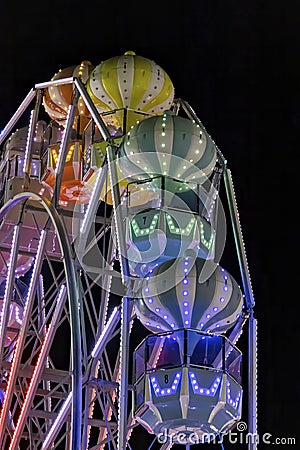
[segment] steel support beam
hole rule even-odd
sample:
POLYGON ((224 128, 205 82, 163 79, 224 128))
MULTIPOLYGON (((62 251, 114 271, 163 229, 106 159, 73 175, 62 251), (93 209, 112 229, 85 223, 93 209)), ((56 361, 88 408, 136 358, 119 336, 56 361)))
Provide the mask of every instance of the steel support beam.
POLYGON ((128 374, 130 323, 131 319, 130 272, 127 256, 124 228, 121 206, 121 202, 115 158, 115 146, 108 145, 107 152, 111 181, 111 185, 115 222, 119 253, 119 258, 121 265, 121 272, 123 284, 127 289, 127 295, 122 297, 121 306, 121 332, 120 355, 120 378, 119 399, 118 442, 118 450, 125 450, 127 445, 127 431, 128 409, 128 374))
POLYGON ((66 289, 63 284, 57 296, 55 310, 49 327, 46 333, 34 371, 28 388, 22 406, 10 445, 10 450, 13 450, 18 447, 29 411, 32 405, 37 388, 40 381, 42 372, 45 365, 56 330, 57 324, 60 318, 61 314, 66 298, 66 289))
POLYGON ((7 137, 11 132, 13 128, 22 115, 29 106, 33 100, 37 92, 33 89, 31 89, 17 110, 2 131, 0 135, 0 146, 4 142, 7 137))
POLYGON ((255 319, 252 312, 249 319, 248 324, 248 347, 249 351, 248 358, 248 430, 250 437, 248 444, 248 450, 256 450, 258 443, 257 415, 257 319, 255 319))

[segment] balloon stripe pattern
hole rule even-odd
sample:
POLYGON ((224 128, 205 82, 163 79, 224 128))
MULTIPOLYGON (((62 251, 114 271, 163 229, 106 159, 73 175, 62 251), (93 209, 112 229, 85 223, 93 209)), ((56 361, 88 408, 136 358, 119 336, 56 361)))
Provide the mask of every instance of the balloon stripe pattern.
POLYGON ((204 281, 200 278, 205 264, 214 264, 201 258, 194 259, 190 258, 178 258, 164 263, 159 266, 146 278, 147 282, 143 282, 141 296, 135 301, 135 310, 142 323, 152 332, 169 331, 184 328, 198 329, 204 332, 223 333, 233 326, 242 312, 243 298, 241 290, 234 278, 222 267, 216 264, 212 271, 212 275, 204 281))
MULTIPOLYGON (((157 64, 151 60, 137 55, 133 52, 128 51, 123 55, 111 58, 102 62, 94 68, 87 83, 87 90, 92 100, 100 113, 116 110, 125 109, 153 115, 161 114, 172 105, 174 98, 174 87, 167 73, 157 64)), ((143 120, 143 114, 131 114, 128 119, 127 130, 139 120, 143 120)))
MULTIPOLYGON (((46 89, 43 99, 43 105, 48 115, 59 124, 64 125, 69 107, 72 102, 73 94, 73 89, 72 84, 65 84, 63 85, 53 85, 46 89)), ((51 79, 51 81, 59 80, 65 78, 72 77, 76 77, 81 79, 83 83, 86 83, 94 66, 88 61, 82 61, 81 64, 71 66, 64 69, 60 69, 51 79)), ((80 96, 78 103, 77 114, 80 115, 84 115, 88 116, 89 112, 80 96)))
POLYGON ((207 177, 211 174, 215 166, 217 155, 216 148, 212 140, 200 126, 191 120, 181 117, 176 116, 172 111, 168 110, 160 116, 152 117, 145 119, 128 131, 120 145, 119 157, 121 159, 120 163, 123 173, 130 177, 132 173, 137 173, 146 179, 151 175, 167 175, 183 181, 197 182, 200 183, 206 181, 207 177))

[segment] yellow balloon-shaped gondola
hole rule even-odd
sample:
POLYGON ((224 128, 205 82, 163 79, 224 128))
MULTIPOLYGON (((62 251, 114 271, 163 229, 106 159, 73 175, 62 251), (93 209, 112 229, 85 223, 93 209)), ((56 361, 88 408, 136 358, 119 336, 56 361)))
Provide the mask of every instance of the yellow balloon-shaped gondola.
POLYGON ((105 122, 121 128, 125 132, 138 121, 153 115, 159 115, 171 107, 174 99, 174 87, 172 82, 167 73, 157 64, 151 60, 137 55, 132 51, 127 51, 125 54, 111 58, 102 62, 93 69, 87 81, 86 87, 89 94, 100 114, 105 113, 102 118, 105 122))

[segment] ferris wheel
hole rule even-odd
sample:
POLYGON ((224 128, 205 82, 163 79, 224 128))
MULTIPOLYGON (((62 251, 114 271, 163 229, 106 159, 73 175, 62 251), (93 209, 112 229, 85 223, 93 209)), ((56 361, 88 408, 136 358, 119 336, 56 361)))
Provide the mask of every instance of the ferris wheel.
MULTIPOLYGON (((94 66, 89 60, 59 71, 49 81, 35 84, 1 133, 0 180, 0 363, 1 367, 0 406, 0 448, 4 450, 87 450, 106 449, 147 448, 150 436, 157 449, 186 448, 224 437, 243 420, 252 436, 257 434, 257 321, 254 315, 254 299, 231 173, 225 158, 188 102, 176 96, 170 76, 155 62, 130 51, 94 66), (231 258, 237 260, 240 277, 234 277, 226 268, 223 258, 228 233, 232 233, 235 246, 231 258), (245 327, 248 338, 246 355, 237 346, 245 327), (246 356, 247 377, 240 372, 246 356), (243 401, 248 407, 244 418, 243 401)), ((249 450, 257 449, 256 439, 248 442, 249 450)))

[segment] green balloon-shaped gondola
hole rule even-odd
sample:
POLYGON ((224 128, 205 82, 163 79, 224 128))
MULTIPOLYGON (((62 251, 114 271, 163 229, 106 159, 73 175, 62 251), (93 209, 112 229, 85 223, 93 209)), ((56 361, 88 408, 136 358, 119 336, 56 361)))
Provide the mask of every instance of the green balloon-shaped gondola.
POLYGON ((203 183, 212 172, 216 164, 217 154, 216 146, 205 130, 198 124, 187 118, 177 116, 169 109, 160 116, 146 119, 133 127, 123 138, 120 144, 119 162, 123 175, 132 180, 140 180, 159 175, 170 177, 187 182, 198 183, 203 183))

